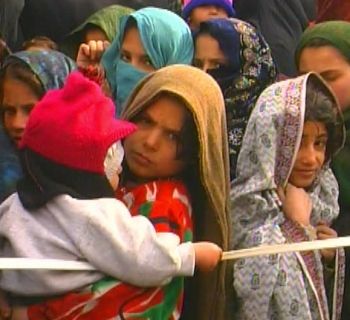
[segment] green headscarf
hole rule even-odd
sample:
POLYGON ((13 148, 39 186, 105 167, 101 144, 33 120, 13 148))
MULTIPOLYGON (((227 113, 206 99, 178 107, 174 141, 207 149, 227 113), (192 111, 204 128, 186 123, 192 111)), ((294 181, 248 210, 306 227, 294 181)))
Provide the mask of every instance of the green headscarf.
MULTIPOLYGON (((300 56, 303 49, 309 45, 313 41, 317 39, 326 41, 331 46, 335 48, 350 62, 350 23, 343 21, 328 21, 317 25, 306 30, 303 34, 297 47, 295 56, 297 65, 299 65, 300 56)), ((350 199, 348 195, 350 194, 350 183, 348 177, 350 173, 350 109, 344 112, 344 117, 346 129, 346 140, 344 148, 340 151, 333 161, 332 166, 334 172, 339 184, 340 192, 339 201, 341 209, 341 214, 350 215, 350 199)))
POLYGON ((299 65, 299 61, 302 50, 310 44, 310 42, 317 39, 326 41, 332 46, 339 50, 350 62, 350 23, 343 21, 329 21, 327 22, 321 23, 307 29, 302 35, 298 44, 295 55, 296 63, 297 67, 299 65))
POLYGON ((132 17, 136 22, 143 46, 155 69, 159 69, 166 66, 176 64, 191 64, 193 56, 193 42, 191 32, 184 20, 174 13, 164 9, 147 7, 122 18, 120 22, 119 31, 119 35, 106 51, 102 57, 102 63, 106 71, 107 79, 112 90, 113 94, 118 110, 120 110, 125 99, 117 99, 117 91, 120 90, 119 95, 128 96, 130 92, 145 75, 142 71, 133 68, 129 63, 127 67, 123 64, 123 70, 119 70, 121 60, 120 57, 120 52, 128 19, 132 17), (128 76, 129 83, 126 89, 126 82, 118 81, 117 77, 122 78, 128 76))
POLYGON ((124 6, 118 5, 111 5, 95 12, 89 17, 82 24, 72 31, 62 43, 62 51, 74 58, 75 58, 80 44, 83 40, 83 29, 89 25, 92 25, 98 27, 104 31, 107 37, 108 41, 112 42, 118 33, 119 29, 119 25, 120 19, 124 16, 128 15, 135 11, 132 9, 124 6))

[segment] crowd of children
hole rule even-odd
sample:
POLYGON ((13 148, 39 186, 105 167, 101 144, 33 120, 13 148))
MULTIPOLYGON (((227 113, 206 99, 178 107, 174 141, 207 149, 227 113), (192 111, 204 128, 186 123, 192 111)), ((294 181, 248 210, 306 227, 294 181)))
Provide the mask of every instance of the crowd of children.
POLYGON ((45 35, 39 34, 23 43, 22 50, 12 53, 4 42, 0 73, 0 257, 55 259, 89 262, 94 271, 2 270, 0 274, 0 319, 28 320, 119 319, 185 320, 266 319, 344 320, 349 318, 349 252, 339 249, 285 253, 241 259, 232 262, 221 261, 222 251, 269 245, 328 239, 350 234, 348 141, 350 94, 347 88, 350 82, 350 23, 343 21, 322 22, 306 28, 315 14, 312 2, 291 1, 290 6, 302 23, 288 55, 279 54, 264 26, 275 28, 258 12, 273 13, 267 4, 256 12, 247 10, 251 4, 226 0, 184 0, 181 4, 181 16, 164 8, 146 7, 137 10, 119 5, 104 6, 74 27, 57 44, 45 35), (243 12, 254 17, 247 22, 239 19, 243 12), (280 80, 293 75, 298 69, 299 77, 280 80))

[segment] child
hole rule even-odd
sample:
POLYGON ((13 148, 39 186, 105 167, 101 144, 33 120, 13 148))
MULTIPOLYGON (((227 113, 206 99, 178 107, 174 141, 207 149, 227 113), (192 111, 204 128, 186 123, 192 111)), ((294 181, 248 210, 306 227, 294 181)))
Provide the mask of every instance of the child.
POLYGON ((235 16, 235 12, 233 8, 233 0, 184 0, 182 8, 182 16, 188 24, 192 30, 199 29, 200 23, 214 18, 226 18, 235 16))
MULTIPOLYGON (((264 91, 260 97, 249 121, 238 160, 237 177, 231 188, 232 206, 233 244, 234 248, 246 248, 259 245, 293 242, 334 237, 336 233, 328 227, 338 214, 339 208, 337 203, 338 189, 337 183, 329 167, 330 160, 343 144, 344 137, 342 117, 334 97, 323 81, 314 74, 308 74, 301 77, 277 83, 264 91)), ((239 260, 234 267, 234 285, 239 301, 238 318, 245 319, 338 319, 341 305, 343 266, 343 254, 329 250, 319 252, 315 251, 266 256, 239 260), (335 270, 333 287, 329 296, 335 298, 327 301, 323 271, 328 277, 330 266, 335 270)))
POLYGON ((101 41, 82 44, 79 50, 77 61, 79 68, 84 69, 94 66, 95 68, 100 69, 99 62, 103 52, 102 60, 103 68, 97 73, 103 76, 105 75, 117 108, 117 115, 120 116, 127 98, 138 82, 149 73, 165 66, 175 64, 191 64, 193 56, 193 42, 191 32, 186 23, 177 15, 167 10, 149 7, 137 11, 123 17, 120 22, 119 30, 119 34, 104 53, 107 44, 101 41))
POLYGON ((35 50, 58 50, 58 46, 54 41, 49 38, 45 36, 37 36, 33 38, 25 41, 22 45, 22 50, 28 50, 26 51, 35 50))
MULTIPOLYGON (((90 273, 90 277, 74 277, 75 273, 71 274, 72 278, 68 279, 69 275, 66 275, 66 281, 61 280, 59 284, 51 282, 51 288, 45 292, 45 287, 39 292, 40 287, 36 285, 31 290, 31 294, 42 295, 59 293, 57 289, 61 292, 80 288, 79 292, 75 291, 60 298, 53 299, 30 307, 25 311, 15 308, 15 312, 25 312, 28 319, 44 319, 49 313, 52 319, 64 316, 68 319, 74 318, 79 316, 91 319, 109 319, 118 315, 139 318, 147 315, 140 312, 145 310, 150 318, 178 318, 179 312, 176 307, 181 308, 182 279, 178 278, 173 280, 164 290, 161 288, 149 289, 132 286, 132 284, 140 286, 158 286, 166 283, 167 278, 166 274, 177 276, 190 275, 194 271, 190 268, 192 259, 191 250, 195 249, 195 258, 199 268, 206 269, 203 264, 204 260, 209 262, 208 257, 214 253, 210 268, 218 262, 220 252, 217 247, 206 243, 193 244, 189 243, 182 243, 178 249, 172 240, 181 238, 181 241, 191 240, 190 200, 187 195, 186 187, 181 183, 169 178, 176 172, 170 171, 166 177, 158 175, 163 178, 167 178, 171 180, 155 183, 164 196, 168 192, 168 199, 157 201, 153 205, 150 201, 138 209, 139 201, 144 199, 143 187, 147 189, 152 187, 152 183, 140 186, 139 191, 142 195, 135 198, 138 202, 131 205, 132 214, 145 214, 154 224, 159 235, 157 239, 154 233, 149 236, 150 230, 145 218, 140 216, 127 219, 135 221, 135 226, 123 216, 120 202, 111 199, 97 200, 89 200, 86 204, 98 211, 102 211, 98 216, 90 212, 90 219, 97 223, 87 228, 92 238, 88 239, 86 244, 94 240, 94 248, 86 247, 84 237, 78 233, 84 231, 80 221, 85 209, 80 213, 67 212, 70 218, 68 227, 64 222, 64 214, 51 215, 59 216, 60 228, 54 221, 49 224, 57 226, 51 232, 57 235, 62 232, 62 227, 78 229, 69 238, 74 241, 79 239, 80 258, 85 258, 84 253, 88 253, 87 260, 108 275, 119 279, 120 281, 101 277, 101 273, 90 273), (92 285, 84 284, 77 285, 78 280, 89 280, 92 285), (118 249, 121 244, 128 251, 124 254, 118 249), (102 214, 111 220, 104 222, 99 218, 102 214), (120 268, 124 265, 128 267, 127 271, 120 268), (159 305, 159 299, 164 299, 164 303, 159 305), (153 213, 148 216, 147 214, 151 208, 153 213), (138 250, 139 254, 133 254, 133 250, 138 250), (108 206, 108 210, 99 207, 108 206), (182 257, 182 265, 178 262, 182 257), (116 235, 123 236, 122 240, 116 235), (100 227, 95 230, 96 224, 100 227), (113 260, 118 261, 116 266, 113 260), (151 266, 146 262, 151 261, 151 266), (162 311, 156 310, 163 307, 162 311), (110 240, 114 243, 109 245, 110 240), (130 248, 125 247, 128 243, 130 248), (161 215, 164 211, 165 217, 161 215), (118 221, 117 225, 113 219, 118 221), (129 282, 128 284, 119 281, 129 282)), ((84 134, 85 128, 75 120, 78 116, 83 119, 88 127, 92 124, 88 120, 93 121, 96 128, 106 128, 101 131, 108 139, 114 139, 109 131, 115 121, 121 126, 118 130, 120 138, 128 133, 121 122, 112 119, 112 102, 101 96, 101 92, 96 92, 96 86, 91 84, 80 84, 75 75, 68 79, 67 84, 61 93, 48 95, 34 110, 39 114, 50 105, 57 105, 58 110, 66 108, 70 124, 69 129, 62 124, 68 119, 62 115, 55 115, 55 122, 62 117, 58 124, 61 128, 62 140, 71 142, 72 146, 66 146, 64 152, 60 158, 57 147, 63 142, 56 142, 54 150, 56 159, 75 159, 66 161, 74 161, 67 166, 77 163, 80 169, 89 162, 76 143, 73 137, 79 131, 83 141, 91 140, 88 135, 84 134), (73 98, 68 97, 77 91, 79 97, 73 98), (69 156, 73 149, 74 157, 69 156), (77 132, 78 126, 82 127, 77 132), (81 110, 85 110, 83 114, 81 110), (78 159, 82 159, 79 163, 78 159)), ((41 162, 41 167, 35 164, 35 160, 41 160, 35 157, 30 168, 37 181, 47 192, 40 194, 32 184, 26 185, 22 183, 19 187, 19 194, 22 200, 29 201, 30 208, 40 206, 35 212, 37 218, 44 214, 44 210, 50 208, 52 203, 64 206, 62 198, 69 196, 61 196, 48 200, 53 194, 62 193, 74 194, 80 198, 90 199, 110 196, 110 192, 102 182, 107 180, 100 173, 93 176, 85 170, 73 170, 65 167, 64 170, 69 169, 69 177, 56 169, 61 165, 55 164, 57 176, 47 170, 41 173, 45 163, 41 162), (46 201, 47 205, 41 205, 46 201)), ((169 127, 164 128, 164 137, 172 146, 172 136, 181 135, 184 122, 182 116, 169 127)), ((178 169, 184 169, 182 165, 190 167, 195 158, 188 162, 177 158, 181 154, 174 153, 175 159, 166 158, 164 154, 157 153, 159 168, 176 163, 182 163, 178 169), (164 161, 169 159, 169 164, 164 161)), ((115 173, 119 170, 120 165, 117 160, 122 157, 114 156, 112 151, 112 158, 106 172, 108 179, 113 180, 113 185, 117 185, 115 173)), ((217 103, 219 111, 223 107, 220 92, 210 79, 204 73, 204 79, 209 82, 209 88, 215 89, 212 94, 208 96, 208 100, 217 103)), ((211 121, 218 126, 220 118, 223 114, 219 112, 211 121)), ((84 200, 73 200, 70 208, 74 211, 74 201, 78 201, 79 207, 85 206, 84 200)), ((71 244, 66 244, 70 249, 70 258, 76 254, 76 249, 71 248, 71 244)), ((37 279, 39 284, 45 280, 45 274, 40 273, 37 279)), ((149 84, 158 89, 158 78, 163 83, 163 77, 154 77, 157 84, 149 84)), ((94 139, 97 145, 108 145, 101 142, 98 134, 94 139)), ((94 144, 94 149, 97 154, 103 154, 102 150, 94 144)), ((180 147, 187 151, 187 144, 181 144, 179 139, 179 152, 180 147)), ((147 134, 148 139, 154 139, 154 131, 147 134)), ((175 108, 181 111, 178 115, 184 114, 180 106, 176 104, 175 108)), ((141 120, 136 122, 142 127, 145 122, 141 120)), ((47 126, 53 127, 50 121, 46 118, 47 126)), ((196 150, 196 144, 189 144, 189 146, 196 150)), ((193 186, 197 187, 199 182, 197 178, 193 186)), ((203 219, 207 209, 203 206, 203 219)), ((94 125, 90 130, 96 135, 94 125)), ((217 158, 223 164, 225 158, 217 158)), ((171 83, 175 84, 174 78, 170 77, 171 83)), ((22 287, 20 294, 29 293, 24 291, 22 287)), ((161 149, 169 154, 168 148, 161 149)), ((47 169, 54 163, 47 163, 47 169)), ((206 81, 199 81, 202 86, 206 81)), ((134 158, 134 151, 129 152, 134 158)), ((50 247, 50 240, 45 241, 50 247)), ((44 252, 39 252, 42 257, 44 252)), ((125 144, 134 145, 129 142, 125 144)), ((224 216, 219 218, 225 220, 224 216)), ((52 274, 50 280, 54 279, 52 274)), ((90 142, 86 142, 88 147, 90 142)), ((70 233, 67 228, 66 233, 70 233)), ((27 299, 22 299, 21 303, 27 299)), ((44 249, 46 253, 48 248, 44 249)), ((159 107, 155 109, 163 109, 159 107)))
POLYGON ((261 92, 276 79, 276 68, 272 58, 270 49, 266 42, 259 32, 251 25, 243 21, 234 18, 230 19, 214 19, 201 23, 200 27, 194 38, 195 44, 195 48, 194 65, 211 74, 220 86, 225 99, 225 103, 228 133, 229 152, 230 160, 230 175, 231 181, 235 178, 237 161, 246 126, 250 115, 261 92))
POLYGON ((42 50, 44 51, 21 51, 8 56, 5 60, 0 72, 0 108, 1 114, 0 137, 0 202, 4 200, 8 195, 15 191, 15 186, 17 181, 21 176, 21 170, 17 153, 17 146, 22 136, 31 110, 35 104, 41 99, 45 92, 51 89, 56 89, 62 86, 68 74, 75 69, 75 62, 60 52, 42 50))
POLYGON ((134 10, 130 8, 118 5, 111 5, 98 10, 89 17, 79 26, 70 33, 63 41, 61 45, 61 50, 74 59, 76 59, 79 47, 81 43, 88 43, 92 40, 99 41, 97 40, 112 42, 118 34, 119 23, 121 18, 125 15, 131 14, 134 10))

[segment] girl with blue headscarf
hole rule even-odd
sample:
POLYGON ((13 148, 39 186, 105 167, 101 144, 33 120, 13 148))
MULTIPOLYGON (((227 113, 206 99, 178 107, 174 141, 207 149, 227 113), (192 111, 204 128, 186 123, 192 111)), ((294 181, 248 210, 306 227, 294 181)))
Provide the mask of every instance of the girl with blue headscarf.
POLYGON ((60 88, 63 84, 67 76, 75 67, 75 62, 63 54, 54 50, 44 51, 38 50, 36 51, 24 51, 18 52, 7 57, 0 72, 0 102, 1 106, 0 141, 0 201, 4 200, 8 195, 15 191, 16 182, 20 178, 22 174, 17 153, 17 145, 23 133, 30 112, 35 103, 40 100, 47 90, 60 88))
MULTIPOLYGON (((167 10, 151 7, 147 7, 123 17, 120 22, 119 33, 116 38, 102 56, 102 63, 111 92, 117 108, 117 116, 121 113, 126 100, 131 92, 139 81, 149 73, 153 71, 169 65, 178 64, 191 64, 193 56, 193 43, 190 29, 184 21, 177 15, 167 10)), ((82 46, 84 48, 85 57, 91 58, 89 62, 94 62, 93 56, 98 56, 97 50, 104 50, 103 46, 91 42, 82 46)), ((78 55, 78 65, 81 66, 79 54, 78 55)))

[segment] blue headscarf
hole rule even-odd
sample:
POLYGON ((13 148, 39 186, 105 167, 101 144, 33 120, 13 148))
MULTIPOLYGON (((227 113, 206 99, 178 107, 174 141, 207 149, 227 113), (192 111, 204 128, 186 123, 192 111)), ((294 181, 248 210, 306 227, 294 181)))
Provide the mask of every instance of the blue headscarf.
POLYGON ((106 75, 110 86, 112 90, 117 109, 118 116, 121 113, 124 102, 136 85, 147 73, 136 69, 131 64, 123 62, 120 58, 120 51, 124 36, 126 24, 131 16, 136 22, 143 46, 153 65, 157 69, 174 64, 191 64, 193 56, 193 42, 190 29, 184 21, 177 15, 168 10, 150 7, 136 11, 121 19, 119 28, 120 32, 109 48, 107 49, 102 58, 102 62, 106 71, 106 75))
MULTIPOLYGON (((5 60, 1 72, 5 72, 5 69, 12 64, 20 62, 30 69, 40 82, 45 92, 51 89, 57 89, 62 87, 68 74, 76 68, 74 61, 60 52, 51 50, 46 51, 42 50, 38 50, 34 51, 21 51, 8 56, 5 60)), ((22 176, 22 172, 17 152, 16 146, 13 145, 5 131, 1 122, 0 125, 0 201, 4 200, 8 195, 15 191, 17 181, 22 176)))

